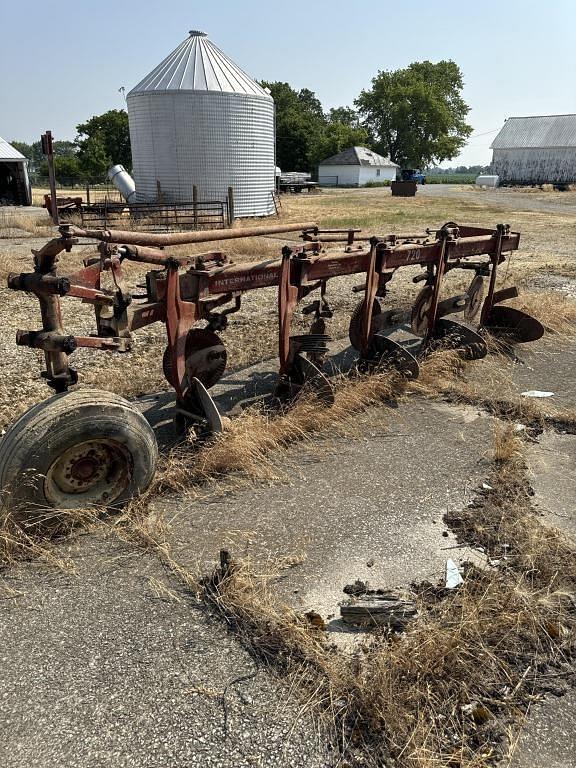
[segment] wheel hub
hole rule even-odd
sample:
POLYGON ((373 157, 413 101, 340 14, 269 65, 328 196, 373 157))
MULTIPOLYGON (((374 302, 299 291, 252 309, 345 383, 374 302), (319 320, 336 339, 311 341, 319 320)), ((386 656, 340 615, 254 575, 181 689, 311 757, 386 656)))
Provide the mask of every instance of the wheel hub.
POLYGON ((90 481, 99 470, 99 463, 90 457, 87 457, 79 460, 71 467, 71 475, 74 480, 80 482, 90 481))
POLYGON ((84 495, 87 504, 111 503, 122 493, 130 479, 130 467, 126 453, 118 443, 104 438, 85 442, 71 447, 55 460, 46 474, 45 487, 47 495, 58 505, 67 507, 66 498, 71 495, 77 498, 80 493, 84 495))

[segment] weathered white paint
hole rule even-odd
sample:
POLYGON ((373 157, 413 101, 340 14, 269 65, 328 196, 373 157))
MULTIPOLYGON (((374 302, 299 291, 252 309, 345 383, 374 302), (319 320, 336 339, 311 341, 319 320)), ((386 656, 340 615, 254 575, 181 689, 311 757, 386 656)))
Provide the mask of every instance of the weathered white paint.
POLYGON ((387 181, 395 180, 397 168, 394 166, 385 166, 381 167, 354 165, 320 165, 318 173, 319 177, 319 183, 328 186, 362 186, 371 181, 387 181))
POLYGON ((566 183, 576 183, 576 147, 551 147, 549 148, 526 148, 494 149, 491 170, 500 177, 500 184, 512 183, 521 184, 566 183))

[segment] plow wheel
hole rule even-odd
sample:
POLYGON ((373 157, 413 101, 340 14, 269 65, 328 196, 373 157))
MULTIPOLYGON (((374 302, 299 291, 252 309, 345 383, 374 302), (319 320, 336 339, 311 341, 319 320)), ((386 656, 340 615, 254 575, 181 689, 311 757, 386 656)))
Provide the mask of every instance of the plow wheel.
POLYGON ((467 290, 468 302, 464 310, 464 317, 466 321, 471 322, 475 321, 480 311, 484 296, 484 280, 482 276, 476 275, 467 290))
POLYGON ((429 315, 432 303, 433 295, 433 286, 425 286, 418 294, 413 306, 411 316, 411 329, 414 334, 421 337, 425 336, 428 330, 429 319, 429 315))
POLYGON ((508 343, 522 343, 534 341, 542 337, 544 333, 544 327, 537 319, 513 307, 494 305, 490 311, 483 325, 490 333, 508 343))
POLYGON ((433 332, 430 336, 426 345, 427 351, 431 351, 436 346, 435 342, 441 342, 442 346, 456 350, 463 359, 470 360, 481 359, 487 355, 487 346, 485 340, 477 332, 466 326, 458 322, 444 318, 440 318, 436 323, 433 332))
MULTIPOLYGON (((192 329, 187 333, 185 348, 185 369, 189 383, 195 377, 208 389, 218 382, 223 374, 226 366, 227 354, 224 346, 219 336, 208 329, 192 329)), ((174 386, 173 376, 174 374, 171 350, 168 346, 164 352, 163 363, 163 371, 167 380, 174 386)))
POLYGON ((0 487, 7 505, 14 508, 19 515, 38 522, 49 517, 47 510, 97 507, 101 505, 117 507, 148 487, 154 475, 158 452, 154 432, 142 414, 124 399, 113 394, 97 390, 80 390, 57 395, 37 405, 21 416, 8 431, 0 443, 0 487))
MULTIPOLYGON (((349 337, 352 347, 358 351, 361 351, 362 345, 362 321, 365 303, 364 299, 357 304, 352 313, 349 329, 349 337)), ((371 333, 375 331, 374 324, 374 318, 382 313, 381 307, 379 302, 375 299, 372 306, 372 314, 371 333)))

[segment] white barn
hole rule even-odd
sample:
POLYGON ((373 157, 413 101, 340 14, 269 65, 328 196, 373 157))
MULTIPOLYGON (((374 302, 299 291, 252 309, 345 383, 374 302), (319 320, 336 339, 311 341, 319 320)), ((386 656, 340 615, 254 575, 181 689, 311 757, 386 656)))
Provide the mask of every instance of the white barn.
POLYGON ((399 166, 390 160, 365 147, 355 146, 347 149, 322 161, 319 165, 318 172, 318 180, 321 185, 328 186, 362 186, 372 181, 391 181, 396 179, 396 173, 399 166))
POLYGON ((491 172, 498 175, 501 184, 559 184, 576 183, 576 114, 521 117, 512 117, 508 119, 492 143, 493 156, 491 172))

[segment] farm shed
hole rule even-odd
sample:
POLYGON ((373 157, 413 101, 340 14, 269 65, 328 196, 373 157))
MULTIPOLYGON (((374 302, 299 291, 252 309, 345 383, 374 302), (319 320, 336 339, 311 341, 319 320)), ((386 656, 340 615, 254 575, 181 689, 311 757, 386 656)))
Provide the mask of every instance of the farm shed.
POLYGON ((557 115, 508 118, 491 145, 493 152, 491 171, 500 177, 500 184, 562 184, 576 182, 576 114, 557 115))
POLYGON ((322 161, 319 165, 318 172, 319 183, 325 186, 362 186, 371 181, 378 181, 395 180, 398 166, 389 159, 382 156, 365 147, 355 146, 347 149, 322 161))
POLYGON ((210 41, 203 32, 190 31, 189 35, 177 48, 129 92, 127 99, 134 176, 137 199, 142 202, 156 200, 160 188, 166 202, 184 203, 192 201, 194 186, 201 201, 226 201, 229 186, 233 188, 236 216, 261 216, 274 213, 275 167, 274 103, 270 94, 244 72, 210 41))
POLYGON ((9 143, 0 136, 0 205, 31 205, 31 188, 27 169, 28 160, 9 143))

